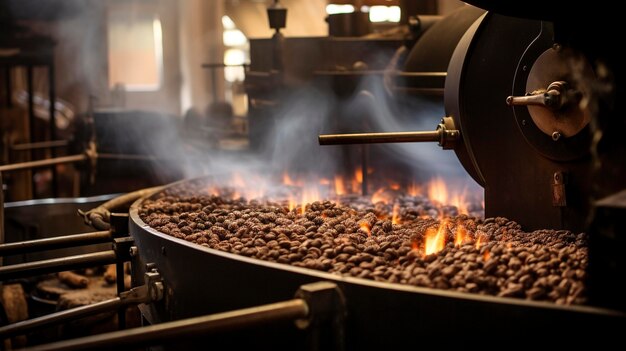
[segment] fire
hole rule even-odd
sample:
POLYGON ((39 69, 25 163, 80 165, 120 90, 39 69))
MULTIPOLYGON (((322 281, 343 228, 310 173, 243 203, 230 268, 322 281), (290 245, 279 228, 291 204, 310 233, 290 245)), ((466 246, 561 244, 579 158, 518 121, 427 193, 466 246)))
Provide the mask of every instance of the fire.
POLYGON ((441 251, 445 246, 445 241, 447 226, 447 221, 445 220, 441 222, 441 223, 438 229, 428 228, 425 234, 424 254, 429 255, 441 251))
POLYGON ((371 232, 369 224, 366 222, 360 222, 359 225, 360 229, 365 232, 368 236, 371 236, 371 232))
POLYGON ((283 184, 288 186, 292 186, 295 185, 295 184, 287 172, 284 172, 283 175, 283 184))
POLYGON ((441 204, 446 204, 448 199, 448 191, 445 183, 442 178, 438 177, 432 180, 428 185, 428 195, 430 199, 441 204))
POLYGON ((461 225, 458 225, 456 229, 454 245, 457 246, 461 246, 469 237, 468 233, 465 227, 461 225))
POLYGON ((338 175, 335 175, 334 180, 335 190, 335 194, 338 195, 343 195, 347 193, 344 181, 342 177, 338 175))
POLYGON ((382 202, 386 204, 390 202, 390 194, 387 193, 387 189, 383 187, 375 192, 372 196, 371 201, 374 205, 375 204, 379 202, 382 202))
POLYGON ((488 261, 490 257, 490 253, 488 249, 487 248, 483 254, 483 259, 484 261, 488 261))
POLYGON ((422 187, 413 181, 408 187, 407 189, 407 193, 411 196, 417 196, 422 194, 423 192, 422 187))
POLYGON ((469 214, 468 208, 468 204, 466 198, 466 192, 465 190, 459 194, 454 194, 450 200, 450 205, 455 206, 457 209, 459 214, 469 214))
POLYGON ((392 224, 400 224, 400 217, 399 212, 400 208, 399 203, 395 203, 393 207, 392 216, 392 224))
POLYGON ((298 207, 298 213, 300 214, 304 214, 306 208, 306 204, 309 204, 320 200, 320 195, 319 190, 317 186, 313 185, 314 186, 305 186, 302 190, 302 194, 301 205, 299 209, 298 207))
POLYGON ((419 246, 417 242, 416 241, 412 241, 411 247, 413 251, 419 251, 419 246))
POLYGON ((246 183, 244 179, 238 172, 234 172, 232 176, 231 183, 232 186, 238 188, 246 188, 246 183))
POLYGON ((297 204, 294 198, 290 196, 288 200, 288 207, 289 211, 293 211, 297 206, 297 204))
POLYGON ((389 188, 396 191, 399 191, 401 188, 400 184, 396 182, 392 182, 389 184, 389 188))
POLYGON ((319 180, 319 184, 322 185, 330 185, 330 180, 326 178, 322 178, 319 180))
POLYGON ((363 182, 363 172, 361 168, 357 168, 355 171, 355 173, 354 177, 357 183, 359 183, 359 184, 363 182))
POLYGON ((475 248, 478 249, 488 241, 486 239, 482 233, 477 233, 476 237, 475 248))

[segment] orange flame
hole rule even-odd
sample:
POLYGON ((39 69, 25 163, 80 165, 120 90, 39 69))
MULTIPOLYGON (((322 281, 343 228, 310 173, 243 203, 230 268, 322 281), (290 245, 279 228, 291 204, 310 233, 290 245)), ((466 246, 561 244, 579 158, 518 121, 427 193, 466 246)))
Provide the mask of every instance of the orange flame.
POLYGON ((483 259, 484 261, 488 261, 490 257, 490 252, 487 248, 483 254, 483 259))
POLYGON ((407 189, 407 193, 411 196, 415 196, 423 194, 422 193, 422 187, 413 181, 408 187, 407 189))
POLYGON ((475 248, 478 249, 483 245, 486 243, 486 238, 480 233, 478 234, 477 235, 475 244, 475 248))
POLYGON ((365 232, 368 236, 371 236, 371 232, 369 224, 366 222, 360 222, 359 225, 360 229, 365 232))
POLYGON ((438 177, 432 180, 428 185, 428 196, 430 200, 437 202, 440 204, 446 204, 448 199, 448 191, 445 183, 442 178, 438 177))
POLYGON ((343 178, 338 175, 335 175, 334 180, 335 190, 335 194, 338 195, 343 195, 347 193, 343 178))
POLYGON ((389 186, 390 188, 391 189, 397 191, 401 189, 401 187, 399 183, 395 182, 390 182, 389 186))
POLYGON ((411 249, 414 251, 419 251, 419 246, 417 242, 416 241, 412 241, 411 245, 411 249))
POLYGON ((387 188, 382 188, 378 190, 372 195, 371 201, 374 205, 375 204, 379 202, 382 202, 386 204, 390 202, 391 201, 390 196, 391 195, 386 192, 387 188))
POLYGON ((392 216, 392 224, 400 224, 400 217, 399 212, 400 208, 399 203, 395 203, 393 207, 392 216))
POLYGON ((429 255, 441 251, 445 246, 445 239, 447 227, 447 221, 443 220, 438 229, 428 228, 425 234, 425 246, 424 250, 425 255, 429 255))
POLYGON ((458 211, 459 214, 469 214, 468 208, 468 204, 466 198, 466 191, 461 192, 463 193, 453 195, 451 199, 450 200, 450 205, 452 205, 456 207, 458 211))
POLYGON ((283 184, 286 185, 291 186, 295 185, 293 181, 287 172, 284 172, 283 175, 283 184))
POLYGON ((354 177, 357 183, 362 183, 363 181, 363 172, 361 168, 357 168, 355 171, 355 173, 354 177))
POLYGON ((457 246, 461 246, 469 237, 468 233, 465 227, 461 225, 458 225, 456 229, 454 245, 457 246))

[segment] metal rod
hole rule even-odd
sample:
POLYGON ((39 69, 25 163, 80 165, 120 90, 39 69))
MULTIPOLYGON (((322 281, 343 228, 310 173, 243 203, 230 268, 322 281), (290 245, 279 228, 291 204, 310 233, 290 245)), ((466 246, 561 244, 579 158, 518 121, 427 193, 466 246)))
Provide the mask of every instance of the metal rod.
MULTIPOLYGON (((118 296, 125 291, 124 280, 124 262, 116 262, 116 278, 117 292, 118 296)), ((126 329, 126 306, 120 306, 117 311, 118 323, 118 329, 121 330, 126 329)))
POLYGON ((109 231, 95 231, 97 232, 83 233, 42 239, 27 241, 0 244, 0 257, 20 254, 38 251, 72 247, 106 242, 111 240, 111 235, 109 231))
MULTIPOLYGON (((32 65, 28 65, 27 68, 27 91, 28 95, 27 99, 28 109, 29 133, 29 142, 35 142, 35 123, 34 100, 34 69, 32 65)), ((35 175, 33 171, 30 175, 31 179, 31 188, 32 198, 37 198, 35 175)), ((30 150, 30 160, 33 160, 35 157, 33 150, 30 150)))
POLYGON ((310 311, 304 299, 294 299, 286 301, 227 312, 159 324, 150 326, 119 331, 37 346, 27 349, 31 351, 51 351, 62 350, 66 351, 75 350, 112 349, 119 347, 127 348, 144 345, 154 345, 166 341, 179 340, 184 337, 185 339, 209 333, 228 331, 267 324, 271 322, 287 321, 306 317, 310 311))
POLYGON ((387 143, 414 142, 439 142, 441 137, 440 132, 438 131, 419 131, 417 132, 400 132, 378 133, 367 133, 345 134, 335 134, 319 135, 319 145, 333 145, 356 144, 387 143))
POLYGON ((0 166, 0 172, 7 172, 23 170, 34 168, 38 168, 45 167, 52 165, 68 163, 78 162, 87 160, 87 155, 83 154, 74 155, 59 157, 42 160, 33 161, 18 163, 3 165, 0 166))
POLYGON ((6 281, 6 280, 63 271, 114 263, 116 262, 116 252, 111 250, 101 252, 71 256, 12 265, 0 267, 0 281, 6 281))
MULTIPOLYGON (((57 138, 56 134, 56 109, 55 102, 56 104, 55 83, 54 60, 52 56, 48 66, 49 89, 48 93, 49 97, 49 126, 50 140, 54 140, 57 138)), ((52 193, 53 197, 58 197, 58 177, 56 165, 51 165, 52 178, 51 180, 52 184, 52 193)), ((53 159, 57 154, 55 149, 51 147, 50 152, 53 159)))
POLYGON ((114 310, 118 308, 123 304, 121 298, 118 297, 111 299, 92 304, 71 309, 65 311, 57 312, 44 316, 26 320, 0 327, 0 339, 4 339, 10 337, 23 334, 40 327, 45 326, 49 326, 77 319, 87 316, 99 314, 100 313, 114 310))
MULTIPOLYGON (((0 173, 0 244, 4 244, 5 240, 4 223, 4 194, 3 179, 1 171, 0 173)), ((4 257, 0 256, 0 267, 4 266, 3 265, 3 258, 4 257)))
POLYGON ((16 151, 24 151, 36 149, 43 149, 54 148, 65 147, 69 145, 69 141, 65 140, 52 140, 50 141, 46 141, 30 143, 14 144, 10 146, 11 150, 16 151))

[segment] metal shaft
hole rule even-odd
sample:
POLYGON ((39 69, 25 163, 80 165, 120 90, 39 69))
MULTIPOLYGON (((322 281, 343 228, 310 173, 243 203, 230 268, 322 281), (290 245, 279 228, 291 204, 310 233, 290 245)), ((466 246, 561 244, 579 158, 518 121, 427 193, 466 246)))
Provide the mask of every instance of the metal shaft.
POLYGON ((7 256, 37 251, 48 250, 86 245, 90 244, 103 243, 111 240, 111 236, 109 231, 99 231, 94 232, 56 237, 11 243, 0 244, 0 256, 7 256))
POLYGON ((345 134, 335 134, 319 135, 319 145, 333 145, 356 144, 387 143, 414 142, 439 142, 441 138, 440 131, 419 131, 415 132, 400 132, 378 133, 367 133, 345 134))
POLYGON ((103 312, 112 311, 120 307, 123 303, 120 297, 115 298, 84 306, 79 307, 64 311, 54 313, 40 317, 26 320, 0 327, 0 339, 4 339, 10 337, 23 334, 40 327, 45 326, 49 326, 81 318, 86 316, 95 315, 103 312))
POLYGON ((69 145, 69 142, 66 140, 55 140, 51 141, 47 141, 27 143, 18 144, 14 144, 10 146, 11 150, 16 151, 22 151, 39 149, 43 149, 56 148, 65 147, 69 145))
POLYGON ((42 160, 19 163, 9 164, 0 166, 0 172, 6 172, 24 170, 28 169, 45 167, 60 164, 70 163, 83 161, 87 159, 87 155, 83 154, 74 155, 59 157, 42 160))
POLYGON ((134 346, 145 346, 158 344, 167 341, 186 339, 208 333, 230 331, 255 326, 266 325, 267 323, 293 320, 307 317, 309 309, 305 299, 294 299, 286 301, 233 311, 169 322, 140 328, 136 328, 64 341, 29 348, 30 351, 79 350, 105 349, 110 350, 120 347, 128 348, 134 346))
POLYGON ((72 256, 32 262, 0 267, 0 281, 5 281, 11 279, 62 271, 115 263, 116 261, 116 252, 111 250, 101 252, 72 256))

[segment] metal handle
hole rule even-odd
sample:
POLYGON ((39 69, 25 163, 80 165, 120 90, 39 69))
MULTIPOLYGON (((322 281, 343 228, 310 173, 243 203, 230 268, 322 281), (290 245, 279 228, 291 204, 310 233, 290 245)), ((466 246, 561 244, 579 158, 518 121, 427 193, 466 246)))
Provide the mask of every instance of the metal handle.
POLYGON ((540 90, 530 93, 525 96, 508 96, 506 100, 507 105, 512 106, 541 106, 549 109, 555 111, 575 102, 580 101, 581 96, 580 92, 570 88, 567 82, 563 81, 556 81, 551 83, 546 90, 540 90))
POLYGON ((437 142, 445 149, 453 149, 457 141, 460 137, 460 131, 455 128, 452 117, 444 117, 435 131, 390 132, 386 133, 365 133, 343 134, 333 134, 319 135, 318 140, 320 145, 334 145, 357 144, 388 143, 413 142, 437 142))

